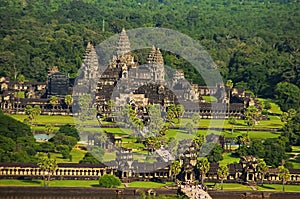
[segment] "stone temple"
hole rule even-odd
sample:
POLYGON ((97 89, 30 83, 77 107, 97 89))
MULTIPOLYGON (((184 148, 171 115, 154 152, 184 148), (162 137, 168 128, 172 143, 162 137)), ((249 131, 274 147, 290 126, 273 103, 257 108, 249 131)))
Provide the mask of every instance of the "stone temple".
POLYGON ((58 71, 57 67, 53 67, 49 70, 47 82, 20 82, 12 81, 4 77, 0 78, 0 103, 1 109, 5 112, 12 113, 25 114, 24 109, 26 105, 39 105, 42 110, 42 114, 69 114, 76 105, 76 98, 81 95, 89 93, 93 98, 93 102, 92 106, 96 109, 98 113, 107 114, 111 110, 107 107, 110 100, 114 101, 116 107, 120 107, 125 104, 129 103, 135 107, 136 111, 144 112, 148 104, 159 104, 166 109, 171 104, 180 104, 184 106, 185 112, 183 117, 189 117, 194 113, 198 114, 202 118, 227 118, 230 116, 234 116, 239 119, 243 118, 244 110, 250 105, 256 105, 257 103, 251 96, 242 89, 234 88, 229 90, 221 83, 215 86, 202 86, 194 84, 185 79, 183 70, 176 70, 168 68, 164 66, 164 59, 161 50, 154 46, 149 51, 146 61, 143 65, 139 65, 130 48, 130 42, 124 28, 119 36, 116 46, 115 53, 107 66, 99 66, 99 60, 95 47, 90 43, 88 43, 82 62, 82 66, 79 75, 76 79, 71 79, 64 74, 58 71), (73 107, 65 105, 64 98, 68 94, 73 95, 74 99, 73 107), (49 103, 51 96, 56 96, 59 100, 59 104, 53 107, 49 103), (202 98, 205 96, 215 96, 218 100, 213 103, 207 102, 202 98), (230 101, 230 109, 225 108, 230 101), (229 100, 227 94, 230 91, 230 98, 229 100), (20 93, 24 93, 23 97, 20 93))

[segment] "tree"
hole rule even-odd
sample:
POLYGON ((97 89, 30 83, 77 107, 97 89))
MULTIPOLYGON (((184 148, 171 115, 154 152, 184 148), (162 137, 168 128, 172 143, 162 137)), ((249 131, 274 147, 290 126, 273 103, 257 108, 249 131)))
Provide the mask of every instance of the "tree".
POLYGON ((168 115, 168 111, 170 111, 169 115, 173 115, 175 119, 176 117, 177 119, 179 124, 180 122, 180 118, 183 116, 184 112, 184 107, 180 104, 176 105, 174 104, 170 104, 172 105, 168 106, 167 111, 167 117, 168 115))
POLYGON ((258 166, 257 164, 258 170, 258 174, 259 172, 261 176, 262 186, 264 181, 265 175, 267 173, 268 169, 268 167, 263 159, 258 159, 258 166))
POLYGON ((170 166, 170 170, 171 174, 173 177, 173 179, 176 179, 176 176, 180 173, 181 169, 181 166, 179 160, 175 160, 175 162, 174 160, 170 166))
POLYGON ((120 179, 113 175, 108 174, 104 174, 106 175, 101 176, 99 182, 99 186, 102 187, 110 188, 120 186, 121 184, 121 183, 120 179))
POLYGON ((69 124, 68 124, 61 126, 58 131, 57 133, 61 133, 67 136, 71 136, 75 138, 76 138, 77 142, 78 141, 80 140, 80 136, 78 130, 74 127, 69 124))
POLYGON ((98 164, 101 162, 97 160, 99 159, 97 159, 89 152, 87 152, 83 158, 83 159, 79 161, 79 164, 98 164))
POLYGON ((204 179, 205 181, 206 174, 209 170, 210 169, 210 165, 209 161, 206 158, 202 158, 198 160, 197 167, 199 169, 201 177, 201 182, 203 186, 204 183, 204 179))
POLYGON ((203 144, 205 141, 205 137, 202 133, 201 135, 201 132, 197 132, 193 140, 198 149, 200 149, 200 148, 203 144))
POLYGON ((50 103, 52 107, 52 111, 54 115, 54 110, 55 106, 57 106, 59 102, 57 97, 56 96, 52 96, 50 99, 49 103, 50 103))
POLYGON ((53 133, 54 132, 54 128, 52 124, 46 124, 45 127, 45 133, 48 134, 48 135, 53 133))
POLYGON ((55 159, 51 159, 47 157, 40 157, 38 161, 38 166, 43 173, 44 182, 44 186, 49 186, 49 183, 51 179, 51 177, 55 172, 58 168, 58 166, 55 159), (47 180, 47 184, 46 182, 47 180))
POLYGON ((283 193, 285 191, 285 187, 284 186, 286 183, 290 178, 290 173, 288 169, 283 166, 280 166, 278 167, 279 171, 279 178, 282 182, 282 189, 283 193))
POLYGON ((231 96, 230 98, 231 89, 233 88, 233 84, 232 80, 227 80, 226 85, 228 92, 228 106, 227 104, 228 108, 227 112, 228 114, 228 118, 230 114, 230 100, 231 96))
POLYGON ((298 86, 291 83, 285 82, 281 82, 276 85, 275 94, 277 101, 282 111, 287 111, 292 108, 297 109, 300 105, 300 100, 299 102, 300 96, 300 89, 298 86))
POLYGON ((217 172, 218 176, 221 181, 221 190, 223 190, 223 183, 225 179, 226 181, 228 174, 229 176, 229 170, 228 166, 221 165, 218 169, 217 172))
POLYGON ((212 149, 207 156, 206 156, 208 160, 210 163, 214 162, 218 162, 222 160, 223 160, 223 158, 222 154, 223 150, 221 146, 217 144, 212 148, 212 149))
POLYGON ((194 126, 192 122, 187 122, 185 126, 186 129, 188 134, 192 134, 194 129, 194 126))
POLYGON ((67 106, 67 111, 69 115, 70 109, 70 107, 73 103, 73 97, 70 95, 66 95, 64 99, 64 103, 65 102, 67 106))
POLYGON ((161 146, 161 141, 160 139, 162 138, 155 136, 149 136, 151 137, 147 137, 146 140, 146 144, 149 151, 149 152, 153 153, 153 151, 160 148, 161 146))
POLYGON ((234 125, 236 125, 237 121, 236 123, 236 118, 237 117, 231 116, 229 118, 229 124, 231 124, 231 133, 233 133, 234 129, 234 125))
POLYGON ((194 125, 194 126, 198 127, 199 126, 200 118, 199 114, 195 113, 192 115, 192 121, 194 125))
POLYGON ((287 121, 283 128, 283 133, 282 135, 288 139, 290 145, 300 145, 300 110, 299 108, 297 112, 295 115, 289 119, 287 119, 287 121))
POLYGON ((269 101, 265 101, 264 104, 264 108, 267 112, 267 114, 272 107, 270 102, 269 101))
MULTIPOLYGON (((250 106, 246 109, 245 114, 245 123, 246 123, 248 127, 252 127, 252 126, 256 125, 257 122, 259 118, 258 119, 259 114, 258 109, 254 106, 250 106)), ((249 131, 247 128, 247 133, 248 135, 248 131, 249 131)))
POLYGON ((148 112, 150 119, 149 130, 157 135, 161 133, 160 132, 163 126, 164 126, 164 121, 161 113, 161 111, 162 113, 160 104, 156 104, 152 105, 149 105, 148 108, 148 112))

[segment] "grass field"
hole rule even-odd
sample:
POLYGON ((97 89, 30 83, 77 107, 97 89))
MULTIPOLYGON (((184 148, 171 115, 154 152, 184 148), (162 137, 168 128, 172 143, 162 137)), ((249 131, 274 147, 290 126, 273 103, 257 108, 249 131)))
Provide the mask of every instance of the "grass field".
MULTIPOLYGON (((97 180, 51 180, 49 186, 54 187, 98 187, 99 181, 97 180)), ((0 186, 43 186, 44 184, 45 183, 41 180, 5 180, 1 179, 0 182, 0 186)), ((119 188, 124 188, 124 187, 123 183, 119 188)))
MULTIPOLYGON (((224 189, 222 190, 233 191, 251 191, 251 188, 249 186, 235 183, 224 183, 223 187, 224 189)), ((217 188, 219 191, 221 188, 221 183, 204 183, 208 186, 213 188, 217 188)))
POLYGON ((128 184, 129 187, 142 188, 161 188, 166 186, 167 185, 163 183, 151 182, 135 181, 128 184))
POLYGON ((232 153, 224 153, 223 156, 223 160, 222 160, 218 163, 221 165, 227 166, 226 165, 234 163, 238 163, 240 160, 240 158, 234 157, 230 154, 232 153))
POLYGON ((271 106, 271 109, 269 111, 270 113, 280 115, 282 114, 282 112, 280 108, 275 102, 275 101, 270 99, 256 98, 263 103, 265 102, 269 102, 271 106))
MULTIPOLYGON (((280 184, 264 184, 262 187, 261 185, 257 186, 257 187, 259 191, 282 191, 282 185, 280 184)), ((298 185, 285 185, 285 191, 288 192, 300 192, 300 186, 298 185)))
POLYGON ((202 97, 205 101, 206 102, 208 103, 213 102, 217 102, 218 100, 216 97, 212 96, 202 96, 202 97))
POLYGON ((84 156, 86 152, 78 149, 73 148, 71 152, 70 151, 70 155, 72 155, 72 161, 71 161, 68 159, 63 159, 61 154, 59 153, 49 153, 51 154, 51 158, 56 159, 57 163, 78 163, 84 156))
POLYGON ((300 169, 300 146, 292 146, 292 152, 288 153, 287 154, 291 157, 289 161, 287 162, 292 163, 293 167, 293 168, 298 169, 300 169))
MULTIPOLYGON (((173 137, 179 140, 186 139, 193 139, 195 135, 195 132, 191 134, 189 134, 185 131, 183 130, 179 130, 171 129, 167 131, 166 135, 167 139, 169 139, 173 137)), ((227 138, 235 138, 240 135, 244 135, 247 134, 247 131, 234 131, 233 133, 230 131, 224 131, 220 133, 220 132, 213 130, 208 130, 210 131, 204 130, 198 130, 196 131, 205 136, 212 133, 222 135, 226 137, 227 138)), ((258 139, 275 138, 279 137, 281 133, 279 132, 275 132, 255 131, 251 131, 249 132, 248 133, 250 138, 254 139, 258 139)))
MULTIPOLYGON (((72 124, 76 123, 76 119, 75 119, 71 116, 60 116, 44 115, 40 115, 35 119, 34 123, 43 125, 50 124, 55 125, 72 124)), ((213 127, 218 128, 241 128, 246 129, 248 128, 244 121, 245 120, 237 120, 237 121, 236 125, 229 124, 228 120, 220 120, 200 119, 200 121, 198 127, 207 128, 213 127)), ((265 120, 259 121, 259 123, 255 126, 252 128, 282 128, 283 124, 281 121, 279 116, 269 116, 271 120, 265 120)), ((183 118, 182 118, 180 124, 179 122, 178 124, 176 119, 174 120, 175 126, 181 127, 185 127, 187 123, 191 122, 191 119, 183 118)), ((93 120, 88 120, 83 124, 86 125, 91 125, 98 126, 99 124, 97 120, 95 119, 91 119, 93 120)), ((24 115, 9 115, 12 117, 20 121, 22 121, 28 116, 24 115)), ((86 131, 95 132, 99 131, 99 128, 85 128, 86 131)), ((41 126, 36 127, 35 125, 34 129, 39 130, 43 130, 44 128, 45 127, 41 126)), ((103 124, 115 124, 117 123, 112 123, 103 121, 103 124)), ((101 129, 105 130, 105 128, 101 128, 101 129)))

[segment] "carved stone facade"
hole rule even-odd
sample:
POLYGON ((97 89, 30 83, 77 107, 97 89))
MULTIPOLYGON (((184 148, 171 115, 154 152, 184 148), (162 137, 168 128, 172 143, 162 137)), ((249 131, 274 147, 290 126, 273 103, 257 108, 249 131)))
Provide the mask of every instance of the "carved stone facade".
POLYGON ((76 102, 76 97, 89 92, 94 97, 94 106, 101 114, 105 114, 108 110, 106 107, 109 100, 114 100, 117 106, 124 104, 125 101, 134 101, 136 110, 142 110, 149 104, 160 104, 165 108, 171 104, 183 104, 185 111, 184 117, 189 117, 195 113, 199 114, 201 118, 226 118, 230 116, 234 116, 239 119, 243 118, 245 108, 255 103, 251 96, 242 89, 231 88, 230 110, 225 109, 228 102, 226 91, 223 84, 212 86, 201 86, 191 83, 185 79, 183 70, 179 70, 169 73, 164 66, 164 60, 160 49, 154 46, 149 51, 146 64, 139 66, 137 61, 131 53, 130 42, 124 28, 119 37, 116 48, 116 53, 106 67, 99 66, 97 53, 93 45, 88 43, 82 63, 81 72, 75 82, 64 74, 59 72, 56 66, 49 70, 49 77, 47 83, 40 83, 28 82, 20 83, 10 81, 4 78, 0 78, 0 101, 1 107, 5 112, 14 113, 24 113, 25 103, 30 99, 30 105, 39 104, 43 105, 42 114, 49 114, 50 110, 49 99, 52 96, 57 96, 60 100, 60 104, 52 110, 54 114, 64 114, 69 113, 66 106, 63 101, 64 96, 73 92, 74 102, 76 102), (201 96, 215 96, 218 100, 215 104, 205 102, 201 96), (23 92, 24 96, 20 97, 16 92, 23 92))

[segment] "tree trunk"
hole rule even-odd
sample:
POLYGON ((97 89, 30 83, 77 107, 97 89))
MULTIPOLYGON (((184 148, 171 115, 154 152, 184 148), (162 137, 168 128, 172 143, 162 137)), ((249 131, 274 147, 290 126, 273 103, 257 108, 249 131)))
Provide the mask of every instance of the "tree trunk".
POLYGON ((223 182, 224 180, 222 178, 221 183, 221 190, 223 190, 223 182))

